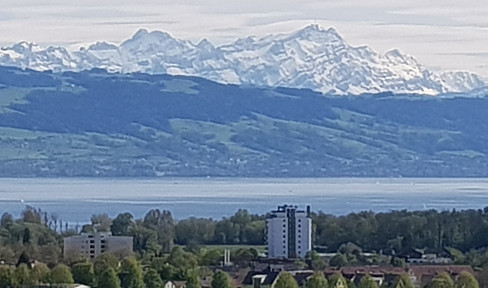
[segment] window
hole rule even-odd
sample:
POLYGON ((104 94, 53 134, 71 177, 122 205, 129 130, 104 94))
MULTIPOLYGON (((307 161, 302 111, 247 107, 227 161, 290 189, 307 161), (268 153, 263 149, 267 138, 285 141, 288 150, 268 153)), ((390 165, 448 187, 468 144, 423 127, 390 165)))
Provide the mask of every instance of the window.
POLYGON ((286 226, 286 224, 283 224, 283 228, 287 227, 286 226))
POLYGON ((283 235, 283 238, 286 238, 286 235, 283 235))
POLYGON ((301 226, 302 225, 298 224, 298 227, 301 228, 301 226))
POLYGON ((283 244, 287 243, 286 242, 286 240, 283 240, 283 244))

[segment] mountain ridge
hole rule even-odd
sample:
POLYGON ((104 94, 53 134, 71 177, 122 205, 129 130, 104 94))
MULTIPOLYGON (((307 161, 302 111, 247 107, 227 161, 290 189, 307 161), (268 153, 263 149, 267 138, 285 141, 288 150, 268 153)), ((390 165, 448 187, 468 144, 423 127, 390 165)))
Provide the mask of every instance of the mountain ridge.
POLYGON ((436 95, 451 92, 466 92, 486 85, 479 75, 464 71, 436 73, 424 67, 412 56, 404 54, 399 49, 393 49, 382 55, 365 46, 354 47, 348 44, 335 28, 325 29, 317 25, 313 24, 291 33, 273 34, 262 37, 250 36, 237 39, 234 42, 216 46, 205 38, 196 44, 190 41, 176 39, 166 32, 140 29, 130 38, 117 45, 105 42, 98 42, 76 51, 70 51, 62 47, 49 46, 45 49, 34 43, 22 42, 0 49, 0 65, 34 69, 40 71, 51 70, 56 72, 89 70, 95 68, 124 73, 139 72, 154 74, 191 75, 201 77, 224 84, 240 84, 270 87, 284 86, 294 88, 307 88, 324 93, 341 94, 354 94, 388 92, 436 95))

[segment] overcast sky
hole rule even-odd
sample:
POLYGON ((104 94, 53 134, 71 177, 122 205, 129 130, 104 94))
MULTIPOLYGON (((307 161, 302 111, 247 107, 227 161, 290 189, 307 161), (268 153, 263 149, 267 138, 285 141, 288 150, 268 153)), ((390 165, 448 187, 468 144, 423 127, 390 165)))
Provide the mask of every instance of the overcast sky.
POLYGON ((239 37, 250 35, 261 36, 270 33, 287 33, 315 22, 325 28, 334 26, 352 46, 367 45, 381 53, 396 48, 415 57, 431 69, 454 70, 469 70, 488 77, 488 3, 484 0, 343 0, 301 1, 277 0, 191 0, 187 1, 145 0, 132 1, 122 0, 82 0, 78 1, 56 0, 0 0, 0 46, 6 46, 22 40, 36 42, 44 45, 51 44, 76 46, 102 40, 118 43, 128 38, 140 28, 166 31, 175 37, 196 42, 205 37, 215 44, 229 42, 239 37))

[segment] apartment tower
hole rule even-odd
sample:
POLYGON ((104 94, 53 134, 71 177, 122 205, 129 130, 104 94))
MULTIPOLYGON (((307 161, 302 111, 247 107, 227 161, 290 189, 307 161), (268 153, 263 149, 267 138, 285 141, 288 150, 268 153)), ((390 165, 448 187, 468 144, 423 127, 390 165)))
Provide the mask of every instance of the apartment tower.
POLYGON ((270 212, 267 217, 267 238, 268 258, 303 258, 312 248, 311 238, 312 226, 312 222, 310 216, 310 206, 307 206, 306 211, 297 209, 297 206, 286 205, 282 206, 278 206, 278 209, 270 212))

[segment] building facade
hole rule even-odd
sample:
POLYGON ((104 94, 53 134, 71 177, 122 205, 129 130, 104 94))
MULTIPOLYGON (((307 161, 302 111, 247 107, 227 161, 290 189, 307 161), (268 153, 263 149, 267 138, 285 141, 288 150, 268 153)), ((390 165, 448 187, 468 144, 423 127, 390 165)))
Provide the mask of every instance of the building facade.
POLYGON ((286 205, 282 206, 278 206, 278 209, 271 212, 268 216, 266 221, 267 227, 267 238, 268 258, 303 258, 312 248, 311 237, 312 227, 312 223, 310 215, 310 206, 307 206, 307 211, 299 210, 298 211, 297 206, 286 205))
POLYGON ((90 259, 93 259, 106 252, 122 254, 123 255, 129 255, 133 250, 133 237, 123 236, 112 236, 111 232, 95 232, 93 233, 83 233, 79 235, 64 238, 64 256, 79 257, 90 259))

